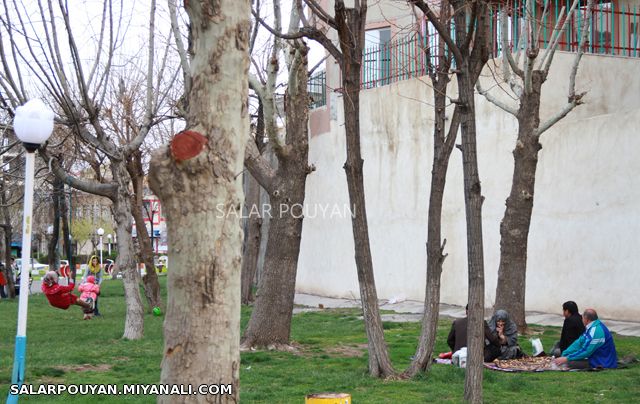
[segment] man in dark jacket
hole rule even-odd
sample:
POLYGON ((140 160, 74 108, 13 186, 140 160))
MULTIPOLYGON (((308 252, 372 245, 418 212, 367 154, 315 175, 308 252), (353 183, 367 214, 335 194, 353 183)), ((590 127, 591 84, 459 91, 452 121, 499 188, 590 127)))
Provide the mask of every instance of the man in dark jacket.
POLYGON ((585 330, 582 317, 579 312, 577 304, 573 301, 568 301, 563 304, 563 315, 565 318, 563 325, 560 341, 555 344, 551 351, 551 355, 558 357, 560 357, 563 351, 567 349, 572 343, 580 337, 585 330))
MULTIPOLYGON (((453 353, 467 346, 467 330, 468 318, 464 317, 454 321, 447 339, 447 342, 453 353)), ((484 323, 485 345, 485 359, 492 355, 487 351, 496 348, 499 350, 499 340, 496 334, 491 331, 486 321, 484 323)), ((468 304, 466 307, 466 313, 468 316, 468 304)))

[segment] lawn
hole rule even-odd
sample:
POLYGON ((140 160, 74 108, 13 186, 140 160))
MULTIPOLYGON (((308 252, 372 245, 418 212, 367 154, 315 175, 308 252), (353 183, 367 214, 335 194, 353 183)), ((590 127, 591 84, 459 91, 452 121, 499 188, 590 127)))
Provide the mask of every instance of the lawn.
MULTIPOLYGON (((354 403, 392 403, 461 402, 464 388, 464 370, 444 365, 434 365, 431 372, 413 380, 381 381, 367 376, 366 342, 363 325, 357 310, 342 309, 302 313, 294 316, 292 336, 297 352, 248 352, 242 354, 240 391, 242 403, 303 403, 305 394, 327 391, 347 392, 352 395, 354 403)), ((104 281, 100 307, 104 317, 83 322, 80 308, 73 307, 66 311, 52 308, 41 294, 31 296, 29 306, 27 364, 26 381, 32 384, 149 384, 158 383, 162 356, 162 317, 155 317, 149 313, 145 315, 145 338, 140 341, 121 340, 125 308, 121 281, 104 281)), ((634 402, 640 395, 640 364, 636 363, 625 369, 599 372, 557 372, 508 374, 486 370, 484 380, 485 402, 544 402, 563 403, 586 402, 634 402)), ((11 378, 17 310, 17 300, 0 302, 0 400, 5 401, 11 378)), ((385 334, 396 369, 404 369, 413 354, 419 331, 418 323, 385 323, 385 334)), ((22 396, 20 402, 49 403, 73 402, 84 403, 116 402, 139 403, 155 403, 154 396, 79 396, 22 396)), ((640 338, 616 336, 615 340, 620 357, 632 354, 640 358, 640 338)), ((546 348, 559 338, 559 328, 532 326, 546 348)), ((436 352, 448 350, 445 340, 450 324, 450 320, 442 320, 439 325, 436 352)), ((245 326, 251 309, 243 306, 242 317, 245 326)), ((532 345, 523 337, 520 342, 525 351, 530 351, 532 345)))

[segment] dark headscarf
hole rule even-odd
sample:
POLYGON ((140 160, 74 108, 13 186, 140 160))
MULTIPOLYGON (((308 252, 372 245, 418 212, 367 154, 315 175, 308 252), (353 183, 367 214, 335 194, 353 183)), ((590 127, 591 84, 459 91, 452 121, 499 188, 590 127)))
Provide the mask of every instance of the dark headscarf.
POLYGON ((492 317, 488 323, 491 331, 496 332, 497 320, 503 320, 505 323, 504 330, 504 334, 507 339, 507 346, 513 346, 517 345, 517 341, 518 335, 516 323, 511 320, 507 311, 503 310, 497 310, 492 317))

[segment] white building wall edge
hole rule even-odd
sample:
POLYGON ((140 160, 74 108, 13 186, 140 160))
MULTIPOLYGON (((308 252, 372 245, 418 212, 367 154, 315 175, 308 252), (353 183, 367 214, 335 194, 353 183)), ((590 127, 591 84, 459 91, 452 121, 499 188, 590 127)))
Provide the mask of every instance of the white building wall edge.
MULTIPOLYGON (((640 250, 637 246, 640 227, 640 159, 635 156, 640 148, 640 77, 637 73, 640 60, 585 55, 578 76, 578 88, 587 91, 586 103, 543 135, 536 184, 536 191, 529 243, 526 308, 533 311, 558 312, 564 300, 575 300, 581 309, 594 306, 602 316, 624 320, 640 320, 640 250)), ((362 148, 365 172, 365 186, 371 245, 378 294, 381 299, 398 298, 423 300, 425 285, 428 194, 432 159, 432 99, 427 78, 409 80, 364 92, 361 98, 362 148)), ((331 132, 315 136, 310 141, 310 162, 318 169, 308 177, 305 216, 296 290, 326 296, 359 298, 346 181, 344 172, 345 146, 342 111, 340 105, 337 120, 331 122, 331 132)), ((515 120, 477 95, 479 168, 485 202, 483 206, 486 306, 491 307, 494 301, 499 259, 499 225, 510 186, 513 167, 512 152, 517 128, 515 120)), ((447 239, 441 294, 442 303, 465 305, 467 298, 466 234, 463 196, 461 154, 457 149, 452 153, 444 199, 443 237, 447 239)), ((543 88, 543 119, 550 116, 566 101, 568 73, 573 54, 558 54, 548 81, 543 88)))

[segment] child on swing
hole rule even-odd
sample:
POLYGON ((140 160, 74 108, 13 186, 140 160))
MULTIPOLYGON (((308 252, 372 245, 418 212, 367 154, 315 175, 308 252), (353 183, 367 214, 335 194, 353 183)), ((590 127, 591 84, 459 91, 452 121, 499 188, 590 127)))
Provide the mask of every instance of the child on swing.
POLYGON ((88 320, 92 318, 93 310, 97 297, 100 293, 100 286, 97 284, 95 284, 96 278, 92 275, 88 275, 86 281, 79 286, 78 291, 81 292, 80 300, 83 300, 91 304, 92 309, 87 310, 86 308, 84 311, 84 320, 88 320))
POLYGON ((58 285, 58 274, 53 271, 48 271, 42 279, 42 284, 41 288, 43 292, 52 306, 58 308, 65 310, 69 308, 72 305, 76 305, 80 306, 85 310, 93 310, 93 304, 84 300, 80 299, 75 295, 72 292, 75 286, 70 279, 68 286, 58 285))

